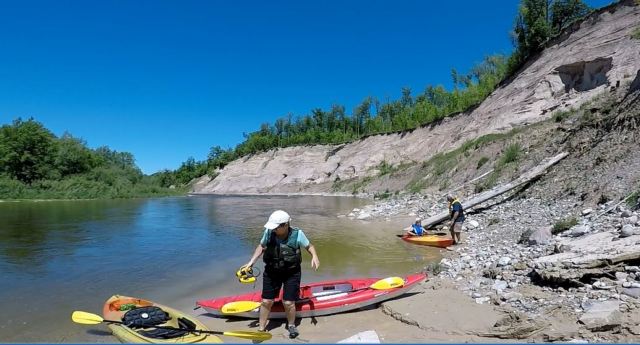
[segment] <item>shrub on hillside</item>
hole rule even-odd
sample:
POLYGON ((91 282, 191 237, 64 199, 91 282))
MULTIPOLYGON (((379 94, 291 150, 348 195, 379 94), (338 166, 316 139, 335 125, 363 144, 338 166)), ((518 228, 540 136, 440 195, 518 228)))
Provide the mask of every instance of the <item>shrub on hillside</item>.
POLYGON ((509 145, 505 151, 504 155, 502 157, 502 164, 506 164, 517 161, 520 157, 522 154, 522 150, 521 146, 517 143, 516 143, 509 145))
POLYGON ((627 205, 633 209, 639 209, 640 207, 640 190, 639 190, 635 192, 634 192, 632 196, 627 200, 627 205))
POLYGON ((386 199, 392 196, 393 194, 389 192, 388 188, 387 190, 386 190, 382 193, 377 193, 374 195, 374 199, 380 200, 382 199, 386 199))
POLYGON ((393 166, 389 164, 385 161, 383 160, 378 166, 379 174, 377 175, 381 176, 389 174, 393 172, 393 166))
POLYGON ((477 169, 480 169, 485 163, 489 161, 489 158, 485 156, 484 156, 480 158, 477 163, 477 169))
POLYGON ((552 234, 557 234, 565 231, 578 224, 578 220, 574 217, 570 217, 559 221, 554 224, 552 230, 552 234))
POLYGON ((552 117, 554 121, 554 122, 558 123, 561 122, 567 118, 570 114, 570 112, 568 111, 558 111, 554 113, 552 117))

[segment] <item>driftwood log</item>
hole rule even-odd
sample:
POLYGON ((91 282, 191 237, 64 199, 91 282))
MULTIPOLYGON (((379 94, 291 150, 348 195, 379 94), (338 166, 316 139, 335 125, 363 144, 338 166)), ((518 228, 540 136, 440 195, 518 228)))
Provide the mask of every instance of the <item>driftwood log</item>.
POLYGON ((597 220, 599 218, 603 215, 610 212, 610 211, 614 209, 632 197, 635 193, 636 192, 633 192, 619 202, 608 208, 604 211, 595 217, 593 220, 597 220))
MULTIPOLYGON (((515 188, 533 180, 544 174, 547 169, 566 157, 569 153, 565 152, 557 155, 543 162, 522 175, 515 180, 474 196, 470 199, 462 203, 464 209, 468 209, 507 192, 515 188)), ((428 228, 434 225, 441 223, 449 218, 449 212, 443 212, 443 213, 430 217, 422 222, 424 228, 428 228)))

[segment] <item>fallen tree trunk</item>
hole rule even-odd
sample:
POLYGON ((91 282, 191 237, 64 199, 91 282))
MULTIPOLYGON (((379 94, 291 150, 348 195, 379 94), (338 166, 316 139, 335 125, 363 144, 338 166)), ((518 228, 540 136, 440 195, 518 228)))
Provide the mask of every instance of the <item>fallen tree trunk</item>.
POLYGON ((630 194, 622 200, 616 204, 610 207, 604 211, 600 214, 596 216, 593 220, 597 220, 599 218, 603 215, 610 212, 612 210, 620 205, 632 197, 635 193, 636 192, 634 192, 630 194))
POLYGON ((463 188, 467 185, 476 181, 488 175, 494 171, 494 169, 491 169, 483 174, 467 182, 462 185, 448 192, 451 193, 455 192, 463 188))
MULTIPOLYGON (((481 193, 462 203, 464 209, 468 209, 507 192, 517 187, 533 180, 542 175, 547 169, 566 157, 569 154, 565 152, 557 155, 539 165, 525 173, 515 180, 509 183, 497 187, 488 191, 481 193)), ((443 212, 443 213, 433 216, 423 221, 423 226, 427 228, 440 223, 449 218, 449 212, 443 212)))

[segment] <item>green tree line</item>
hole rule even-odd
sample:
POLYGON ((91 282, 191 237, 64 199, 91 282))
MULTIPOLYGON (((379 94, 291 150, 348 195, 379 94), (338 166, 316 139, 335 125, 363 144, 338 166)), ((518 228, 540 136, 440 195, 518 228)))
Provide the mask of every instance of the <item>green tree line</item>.
POLYGON ((131 153, 112 150, 105 146, 90 150, 83 140, 66 133, 59 137, 32 118, 25 121, 19 118, 11 123, 0 127, 0 199, 46 199, 113 198, 122 198, 146 196, 175 194, 176 191, 163 187, 160 176, 145 176, 136 165, 134 157, 131 153))
POLYGON ((507 77, 514 74, 526 60, 542 50, 549 39, 558 34, 570 24, 590 13, 591 9, 580 0, 521 0, 512 33, 514 50, 510 56, 494 55, 487 57, 465 74, 452 69, 453 90, 447 90, 441 85, 434 86, 430 85, 422 92, 414 96, 410 88, 404 87, 398 100, 383 102, 374 97, 367 97, 348 114, 344 106, 336 104, 327 109, 315 108, 308 114, 299 117, 292 114, 276 119, 274 123, 263 123, 258 130, 244 135, 244 141, 233 148, 212 147, 206 160, 196 162, 192 157, 175 171, 163 171, 165 179, 173 183, 183 183, 206 173, 212 174, 233 160, 248 155, 266 151, 274 148, 301 145, 334 144, 349 142, 370 135, 415 129, 420 126, 430 124, 478 105, 507 77))

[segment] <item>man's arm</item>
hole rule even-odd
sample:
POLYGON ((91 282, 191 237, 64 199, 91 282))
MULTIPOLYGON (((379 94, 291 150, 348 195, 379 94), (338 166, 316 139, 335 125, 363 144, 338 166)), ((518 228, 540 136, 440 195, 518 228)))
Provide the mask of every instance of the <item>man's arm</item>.
POLYGON ((311 263, 312 269, 313 267, 316 271, 318 269, 320 264, 315 248, 311 243, 310 245, 306 247, 306 249, 312 256, 311 263))
POLYGON ((453 215, 451 219, 451 228, 452 230, 455 222, 455 221, 457 218, 459 214, 459 213, 457 210, 453 215))
POLYGON ((242 267, 252 267, 260 256, 262 255, 264 251, 264 248, 260 243, 256 248, 252 257, 250 261, 242 267))

